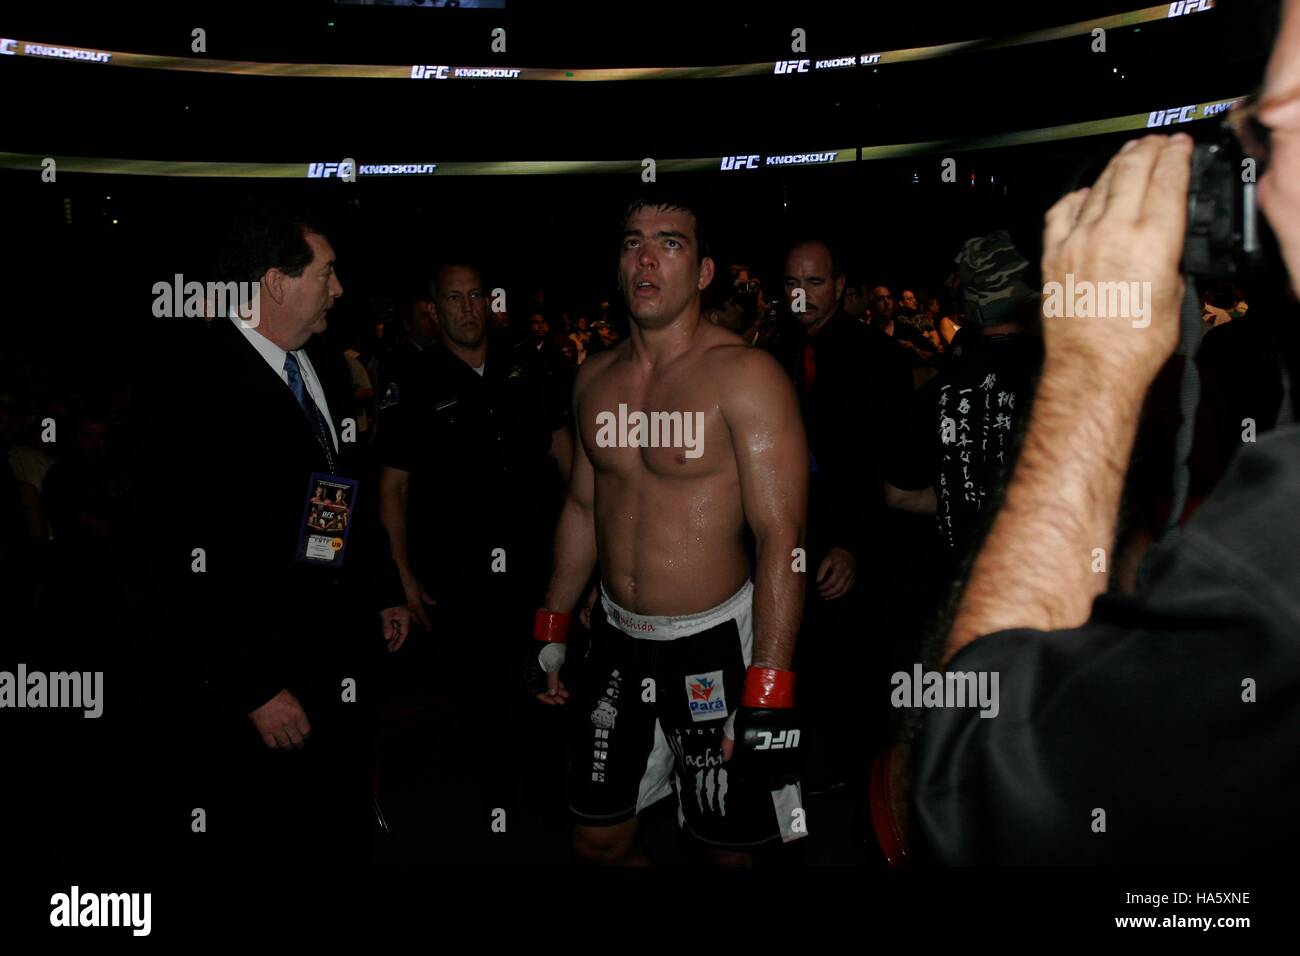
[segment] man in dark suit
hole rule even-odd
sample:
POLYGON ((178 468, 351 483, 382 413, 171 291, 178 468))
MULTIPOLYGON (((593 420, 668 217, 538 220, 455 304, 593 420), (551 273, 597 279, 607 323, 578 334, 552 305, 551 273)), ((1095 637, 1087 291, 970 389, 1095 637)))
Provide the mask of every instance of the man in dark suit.
POLYGON ((811 791, 865 777, 870 751, 885 741, 889 713, 882 707, 864 714, 858 701, 878 699, 864 691, 881 680, 886 691, 890 633, 886 612, 891 599, 882 577, 891 547, 881 528, 884 510, 879 461, 911 393, 910 370, 889 338, 849 316, 841 307, 845 276, 829 243, 815 238, 796 241, 788 250, 783 273, 785 307, 797 328, 781 338, 778 358, 793 378, 800 399, 811 457, 807 544, 808 581, 799 666, 811 726, 820 729, 827 764, 816 765, 822 747, 812 746, 807 780, 811 791))
POLYGON ((218 314, 177 332, 160 365, 162 390, 156 408, 160 461, 155 470, 155 563, 167 589, 177 627, 173 644, 184 651, 195 691, 184 704, 208 728, 195 747, 194 807, 205 809, 207 831, 222 849, 277 846, 336 857, 365 847, 369 789, 368 718, 377 690, 368 672, 384 640, 393 652, 405 641, 410 618, 377 514, 377 490, 358 480, 362 472, 354 422, 343 418, 351 385, 341 356, 320 339, 332 303, 343 291, 334 271, 334 252, 327 238, 305 219, 263 208, 240 221, 221 257, 221 277, 256 290, 256 310, 218 314), (350 506, 349 528, 324 535, 307 528, 311 500, 322 486, 329 501, 342 489, 350 506), (216 485, 222 488, 222 508, 193 514, 193 492, 216 485))

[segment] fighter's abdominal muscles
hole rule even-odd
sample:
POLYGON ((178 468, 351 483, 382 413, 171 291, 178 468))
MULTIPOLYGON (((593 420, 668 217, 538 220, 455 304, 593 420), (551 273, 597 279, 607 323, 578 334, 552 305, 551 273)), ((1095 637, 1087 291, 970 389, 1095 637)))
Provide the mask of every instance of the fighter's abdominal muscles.
POLYGON ((596 415, 597 432, 596 443, 598 447, 647 447, 684 448, 686 458, 700 458, 703 453, 704 412, 652 412, 634 411, 629 413, 626 403, 619 403, 617 412, 603 411, 596 415))

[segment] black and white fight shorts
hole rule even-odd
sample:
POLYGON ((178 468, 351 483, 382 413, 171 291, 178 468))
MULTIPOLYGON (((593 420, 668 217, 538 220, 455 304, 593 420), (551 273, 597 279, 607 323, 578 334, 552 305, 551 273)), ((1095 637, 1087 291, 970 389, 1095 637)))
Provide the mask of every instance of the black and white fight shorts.
POLYGON ((576 822, 589 826, 611 826, 627 820, 675 790, 679 824, 705 844, 722 848, 750 848, 780 838, 787 841, 806 835, 806 827, 794 825, 803 815, 798 784, 772 791, 762 784, 729 781, 721 750, 725 720, 740 705, 746 669, 752 658, 752 582, 748 582, 733 596, 712 610, 686 616, 647 616, 624 611, 602 589, 601 600, 592 612, 590 648, 586 660, 571 744, 569 799, 576 822))

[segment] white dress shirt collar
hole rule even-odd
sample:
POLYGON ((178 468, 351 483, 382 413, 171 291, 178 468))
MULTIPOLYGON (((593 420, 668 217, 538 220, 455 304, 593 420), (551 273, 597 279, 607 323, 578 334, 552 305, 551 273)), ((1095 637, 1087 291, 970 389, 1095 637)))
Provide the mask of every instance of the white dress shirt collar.
POLYGON ((231 320, 244 336, 282 380, 287 383, 287 374, 284 370, 286 351, 255 329, 247 326, 240 319, 231 317, 231 320))

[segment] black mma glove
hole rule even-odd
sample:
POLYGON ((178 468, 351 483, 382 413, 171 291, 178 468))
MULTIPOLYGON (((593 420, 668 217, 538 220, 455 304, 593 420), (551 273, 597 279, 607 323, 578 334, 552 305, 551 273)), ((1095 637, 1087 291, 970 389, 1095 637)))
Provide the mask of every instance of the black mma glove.
POLYGON ((772 668, 751 667, 747 669, 741 705, 728 719, 723 732, 735 742, 731 759, 728 763, 728 773, 739 779, 760 780, 773 790, 797 781, 801 761, 800 740, 801 735, 794 709, 794 672, 772 668))

